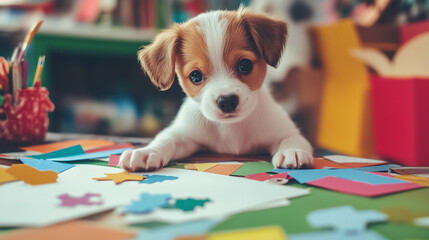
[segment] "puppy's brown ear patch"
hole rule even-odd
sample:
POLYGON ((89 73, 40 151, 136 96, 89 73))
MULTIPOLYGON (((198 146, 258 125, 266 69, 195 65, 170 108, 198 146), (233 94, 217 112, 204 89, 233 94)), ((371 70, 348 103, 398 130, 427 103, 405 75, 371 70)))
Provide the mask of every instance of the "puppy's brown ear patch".
POLYGON ((287 33, 287 26, 286 22, 280 19, 270 17, 263 14, 256 13, 248 10, 244 10, 242 14, 244 26, 245 26, 259 53, 265 61, 269 66, 277 67, 278 64, 286 43, 287 33))
POLYGON ((179 41, 179 25, 174 25, 170 28, 165 30, 156 36, 153 42, 149 45, 148 45, 138 52, 138 59, 143 69, 151 80, 151 82, 161 90, 168 90, 174 82, 175 74, 175 63, 176 53, 178 49, 179 41))

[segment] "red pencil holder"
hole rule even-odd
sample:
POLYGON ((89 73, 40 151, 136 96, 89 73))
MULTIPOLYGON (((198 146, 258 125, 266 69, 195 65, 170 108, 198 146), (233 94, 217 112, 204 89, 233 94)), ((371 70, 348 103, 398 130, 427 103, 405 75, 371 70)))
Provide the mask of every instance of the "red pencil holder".
POLYGON ((7 93, 4 97, 4 102, 2 106, 0 106, 0 141, 17 142, 29 142, 44 141, 48 129, 49 123, 48 112, 52 112, 55 107, 49 98, 49 93, 47 89, 42 86, 39 80, 34 87, 19 89, 17 95, 17 104, 12 104, 12 95, 7 93))
POLYGON ((373 121, 375 152, 381 157, 390 159, 407 166, 425 166, 429 165, 429 149, 428 145, 429 141, 429 79, 419 78, 402 78, 371 76, 371 83, 373 121))

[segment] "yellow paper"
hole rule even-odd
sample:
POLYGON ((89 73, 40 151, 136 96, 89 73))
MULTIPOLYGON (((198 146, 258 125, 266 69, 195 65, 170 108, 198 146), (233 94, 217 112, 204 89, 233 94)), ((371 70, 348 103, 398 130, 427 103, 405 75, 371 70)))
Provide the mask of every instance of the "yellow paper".
POLYGON ((145 176, 139 175, 131 174, 127 171, 124 171, 120 173, 111 173, 113 174, 105 173, 106 177, 104 177, 92 178, 95 180, 102 181, 107 180, 111 180, 116 184, 123 183, 121 182, 128 181, 140 181, 146 178, 145 176))
POLYGON ((198 171, 203 171, 203 172, 209 169, 214 167, 215 166, 219 164, 217 163, 195 163, 197 164, 193 164, 198 171))
POLYGON ((236 231, 224 232, 211 234, 208 238, 208 240, 258 240, 262 239, 277 240, 283 240, 287 239, 285 234, 281 228, 276 226, 271 226, 269 227, 258 228, 236 231))
POLYGON ((191 170, 197 170, 196 166, 193 164, 185 164, 184 167, 184 169, 191 170))
POLYGON ((0 183, 4 183, 13 181, 18 180, 18 179, 14 177, 14 176, 7 172, 6 173, 7 168, 4 168, 0 167, 0 183))
POLYGON ((396 176, 397 175, 393 176, 398 179, 399 179, 412 182, 423 186, 429 187, 429 178, 422 177, 418 176, 410 175, 400 175, 396 176))
POLYGON ((360 48, 359 38, 353 22, 349 20, 344 20, 333 25, 317 27, 316 32, 318 45, 325 75, 325 80, 322 96, 317 144, 321 147, 336 152, 361 157, 367 157, 372 155, 372 135, 370 111, 368 73, 364 64, 351 56, 350 50, 360 48))
POLYGON ((44 184, 55 183, 58 177, 58 173, 54 171, 49 170, 47 171, 41 171, 27 165, 23 164, 13 164, 13 165, 5 171, 17 179, 23 180, 26 183, 32 185, 40 185, 44 184))

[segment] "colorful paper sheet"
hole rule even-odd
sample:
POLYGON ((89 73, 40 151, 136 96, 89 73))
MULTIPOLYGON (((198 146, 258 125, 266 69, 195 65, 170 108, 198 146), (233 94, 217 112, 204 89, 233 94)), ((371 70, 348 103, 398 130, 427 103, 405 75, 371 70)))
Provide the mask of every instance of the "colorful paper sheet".
POLYGON ((253 174, 261 173, 271 171, 269 170, 273 169, 273 165, 269 162, 245 162, 241 167, 231 174, 233 176, 243 176, 243 177, 248 175, 253 174))
POLYGON ((179 178, 175 176, 159 175, 142 175, 146 178, 139 182, 145 184, 150 184, 154 183, 161 182, 169 180, 175 180, 179 178))
POLYGON ((125 205, 124 212, 127 213, 135 213, 140 214, 149 212, 155 210, 153 209, 164 207, 168 205, 168 201, 172 198, 170 194, 156 194, 142 193, 139 199, 135 201, 133 201, 130 205, 126 206, 125 205))
POLYGON ((251 174, 246 176, 245 178, 260 181, 265 181, 267 180, 280 178, 281 179, 286 179, 288 177, 288 173, 284 173, 278 174, 270 175, 266 173, 261 173, 257 174, 251 174))
POLYGON ((218 164, 218 165, 211 168, 205 171, 205 172, 229 176, 243 165, 241 164, 218 164))
POLYGON ((429 178, 417 176, 411 175, 400 175, 396 176, 393 176, 394 178, 403 180, 411 182, 427 187, 429 187, 429 178))
POLYGON ((125 181, 140 181, 144 179, 145 177, 141 175, 131 174, 127 171, 124 171, 120 173, 105 173, 106 177, 101 177, 93 178, 94 180, 101 181, 110 180, 117 184, 121 183, 125 181))
POLYGON ((64 163, 51 161, 45 160, 26 158, 20 158, 21 162, 25 164, 37 169, 41 171, 50 170, 60 173, 65 171, 75 166, 74 164, 64 163))
POLYGON ((329 156, 324 156, 324 158, 334 162, 342 164, 343 163, 360 163, 381 164, 385 164, 388 162, 381 160, 379 160, 364 158, 355 157, 342 155, 327 155, 329 156))
POLYGON ((429 212, 419 212, 411 211, 410 209, 402 207, 387 207, 389 208, 384 208, 380 210, 389 217, 389 221, 397 223, 411 223, 416 219, 420 217, 429 216, 429 212))
POLYGON ((198 171, 202 171, 204 172, 209 169, 213 168, 215 166, 219 164, 217 163, 195 163, 193 164, 198 171))
POLYGON ((57 197, 61 200, 61 202, 60 206, 67 207, 74 207, 80 205, 88 206, 95 205, 101 205, 103 204, 103 200, 101 198, 101 194, 93 193, 87 193, 82 196, 74 197, 76 196, 70 196, 70 195, 66 193, 67 194, 62 194, 57 197))
POLYGON ((206 219, 208 220, 203 220, 191 222, 176 224, 166 226, 153 229, 146 230, 139 233, 136 240, 146 240, 150 239, 163 240, 173 240, 180 236, 190 235, 194 235, 207 233, 211 229, 218 223, 211 219, 206 219))
POLYGON ((42 153, 47 153, 66 148, 77 145, 80 145, 84 150, 92 148, 105 146, 114 145, 114 142, 101 139, 83 139, 79 140, 74 140, 64 141, 47 144, 32 146, 24 147, 20 148, 24 150, 34 151, 42 153))
POLYGON ((116 166, 114 167, 118 166, 120 159, 120 155, 111 154, 109 158, 109 161, 108 166, 116 166))
POLYGON ((279 240, 283 240, 287 239, 283 229, 277 226, 268 226, 270 227, 265 227, 249 229, 225 232, 213 233, 209 235, 208 240, 257 240, 262 239, 279 240))
POLYGON ((374 185, 361 182, 353 181, 336 177, 327 177, 316 180, 307 182, 307 184, 314 186, 332 190, 335 191, 355 195, 367 197, 374 197, 415 189, 423 187, 414 183, 383 184, 374 185))
POLYGON ((318 210, 311 212, 307 215, 307 220, 310 225, 315 228, 331 228, 336 231, 348 233, 346 232, 362 232, 366 231, 367 225, 373 222, 383 222, 387 221, 387 216, 379 211, 373 210, 361 210, 357 211, 351 206, 342 206, 331 208, 318 210))
POLYGON ((34 168, 24 164, 13 164, 11 167, 6 170, 6 172, 18 179, 22 180, 26 183, 32 185, 42 185, 44 184, 55 183, 57 179, 58 175, 58 173, 54 171, 40 171, 34 168))
POLYGON ((0 184, 3 183, 10 182, 18 180, 18 179, 11 174, 6 171, 8 169, 6 168, 0 167, 0 184))
POLYGON ((42 154, 36 155, 30 155, 26 157, 37 159, 47 159, 52 158, 65 157, 69 156, 85 154, 85 152, 81 146, 79 145, 76 145, 69 147, 54 151, 42 154))
POLYGON ((125 148, 123 149, 118 149, 105 151, 101 152, 97 152, 85 154, 71 156, 65 157, 51 158, 45 160, 63 162, 72 161, 76 161, 92 159, 96 159, 109 157, 112 154, 120 154, 129 149, 130 148, 125 148))
POLYGON ((347 234, 347 233, 332 231, 324 231, 322 232, 316 232, 306 233, 294 234, 288 235, 288 240, 387 240, 387 239, 378 233, 374 231, 368 231, 356 233, 347 234))
POLYGON ((121 143, 123 144, 118 144, 106 146, 98 147, 89 149, 84 152, 86 153, 103 152, 105 151, 121 149, 127 148, 126 149, 134 148, 134 146, 132 144, 128 143, 121 143))
POLYGON ((315 170, 309 169, 311 170, 306 170, 296 171, 290 172, 289 175, 300 183, 302 184, 319 179, 331 176, 334 176, 340 178, 372 184, 380 184, 403 183, 408 183, 405 181, 401 180, 370 173, 355 170, 351 169, 314 169, 315 170))
POLYGON ((385 165, 370 166, 366 167, 354 168, 354 170, 356 170, 368 172, 387 172, 391 169, 390 168, 400 167, 400 165, 394 164, 383 164, 385 165))
POLYGON ((130 239, 136 235, 131 231, 121 230, 109 227, 103 227, 98 225, 83 221, 75 221, 71 222, 66 223, 53 225, 41 228, 36 228, 21 230, 17 230, 9 232, 2 236, 3 240, 43 239, 53 239, 72 240, 81 239, 104 240, 130 239))

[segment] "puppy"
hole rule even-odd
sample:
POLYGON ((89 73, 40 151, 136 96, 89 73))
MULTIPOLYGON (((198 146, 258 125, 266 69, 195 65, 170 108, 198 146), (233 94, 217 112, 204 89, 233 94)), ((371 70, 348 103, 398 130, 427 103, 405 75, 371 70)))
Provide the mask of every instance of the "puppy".
POLYGON ((267 65, 275 67, 278 63, 286 43, 287 25, 283 20, 273 18, 242 8, 236 11, 214 11, 201 14, 185 23, 173 25, 159 34, 152 43, 137 53, 142 67, 154 84, 162 90, 170 89, 176 74, 180 85, 187 96, 172 124, 159 133, 149 145, 143 148, 125 151, 121 156, 119 166, 129 171, 152 170, 164 167, 169 161, 185 158, 202 149, 220 153, 236 154, 271 153, 273 165, 278 168, 298 168, 313 165, 312 148, 285 112, 275 102, 267 89, 262 86, 267 70, 267 65))

